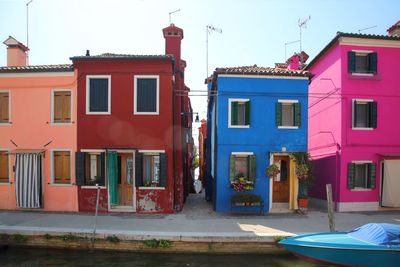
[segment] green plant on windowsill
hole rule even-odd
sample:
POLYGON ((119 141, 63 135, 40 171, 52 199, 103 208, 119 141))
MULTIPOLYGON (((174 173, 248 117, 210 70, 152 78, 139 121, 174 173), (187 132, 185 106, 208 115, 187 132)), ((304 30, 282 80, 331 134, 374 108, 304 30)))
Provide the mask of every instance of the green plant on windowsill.
POLYGON ((256 204, 260 204, 262 200, 260 196, 255 195, 253 194, 241 193, 239 194, 233 195, 231 198, 231 203, 236 205, 241 204, 247 205, 256 204))
POLYGON ((266 175, 269 177, 273 179, 275 179, 280 172, 279 168, 276 164, 272 164, 267 168, 266 175))
POLYGON ((240 173, 236 176, 235 180, 231 181, 231 186, 235 191, 240 192, 244 191, 245 190, 250 190, 254 189, 254 182, 249 180, 250 179, 246 179, 242 173, 240 173))

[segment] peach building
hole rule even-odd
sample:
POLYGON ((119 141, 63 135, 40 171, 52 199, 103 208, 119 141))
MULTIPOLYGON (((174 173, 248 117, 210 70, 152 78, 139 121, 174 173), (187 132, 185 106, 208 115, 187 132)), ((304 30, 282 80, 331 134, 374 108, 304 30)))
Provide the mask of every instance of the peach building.
POLYGON ((27 65, 28 48, 11 36, 4 43, 7 47, 7 66, 0 68, 0 210, 37 209, 48 211, 78 211, 78 199, 75 181, 76 121, 76 76, 72 65, 43 65, 39 66, 27 65))

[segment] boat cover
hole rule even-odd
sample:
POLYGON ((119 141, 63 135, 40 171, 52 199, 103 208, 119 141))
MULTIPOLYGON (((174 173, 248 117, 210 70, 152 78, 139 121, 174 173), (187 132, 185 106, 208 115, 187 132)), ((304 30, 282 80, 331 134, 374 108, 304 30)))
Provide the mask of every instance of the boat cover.
POLYGON ((355 229, 347 233, 352 237, 372 243, 378 245, 400 245, 400 225, 384 223, 369 223, 355 229))

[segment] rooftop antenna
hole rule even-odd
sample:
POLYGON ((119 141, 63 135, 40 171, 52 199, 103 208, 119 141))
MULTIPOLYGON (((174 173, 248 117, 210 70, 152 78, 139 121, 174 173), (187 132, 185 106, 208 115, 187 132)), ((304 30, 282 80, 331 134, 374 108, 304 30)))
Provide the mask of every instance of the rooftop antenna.
POLYGON ((310 14, 308 17, 302 20, 299 17, 298 24, 299 28, 299 32, 300 38, 299 37, 300 45, 300 51, 298 52, 302 52, 302 28, 307 28, 307 23, 311 18, 310 14))
POLYGON ((29 49, 29 12, 27 11, 29 11, 28 7, 29 9, 29 4, 33 2, 33 0, 30 0, 30 1, 26 3, 26 7, 27 21, 27 46, 29 49))
POLYGON ((206 79, 208 79, 208 38, 209 34, 210 34, 215 31, 215 32, 220 33, 222 33, 222 29, 216 27, 212 25, 206 25, 206 69, 207 67, 206 74, 207 74, 206 79))
POLYGON ((286 63, 287 57, 287 45, 295 43, 300 42, 300 40, 294 40, 296 41, 286 42, 285 43, 285 58, 284 59, 286 63))
POLYGON ((179 9, 169 12, 169 24, 171 24, 171 15, 180 11, 180 9, 179 9))
POLYGON ((360 29, 359 28, 358 33, 361 33, 363 31, 377 27, 377 25, 373 26, 372 26, 365 28, 360 29))

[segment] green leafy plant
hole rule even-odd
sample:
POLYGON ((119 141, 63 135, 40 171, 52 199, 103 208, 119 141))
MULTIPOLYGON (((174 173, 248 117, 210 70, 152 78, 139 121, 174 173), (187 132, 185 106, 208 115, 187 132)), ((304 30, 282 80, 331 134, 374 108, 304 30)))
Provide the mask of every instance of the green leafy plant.
POLYGON ((0 241, 9 241, 10 239, 10 235, 5 233, 0 233, 0 241))
POLYGON ((299 181, 299 188, 298 199, 304 199, 308 198, 308 192, 309 188, 313 185, 314 182, 313 169, 312 163, 309 158, 309 154, 305 152, 299 152, 291 154, 291 158, 296 161, 296 165, 295 172, 299 181))
POLYGON ((279 236, 273 236, 274 241, 277 243, 287 238, 285 236, 281 236, 277 235, 279 236))
POLYGON ((167 248, 171 246, 171 241, 167 240, 160 240, 153 239, 149 240, 146 240, 142 242, 148 247, 152 248, 156 248, 160 247, 163 248, 167 248))
POLYGON ((52 236, 50 234, 46 233, 43 237, 44 239, 48 240, 52 239, 52 236))
POLYGON ((171 246, 171 241, 167 240, 159 240, 159 246, 162 248, 167 248, 171 246))
POLYGON ((260 196, 252 194, 240 193, 242 194, 237 194, 232 196, 231 199, 231 203, 235 204, 242 203, 261 203, 262 200, 260 196))
POLYGON ((61 236, 61 239, 64 241, 73 241, 78 239, 78 237, 77 236, 72 234, 73 233, 68 233, 68 234, 61 236))
POLYGON ((111 236, 107 236, 106 239, 108 241, 115 244, 115 243, 119 243, 120 241, 120 240, 117 236, 113 235, 111 236))
POLYGON ((11 238, 12 240, 18 243, 26 242, 27 241, 27 237, 24 235, 17 233, 13 234, 12 233, 11 238))
POLYGON ((279 167, 275 164, 271 164, 267 169, 266 174, 271 178, 275 178, 280 172, 279 167))

